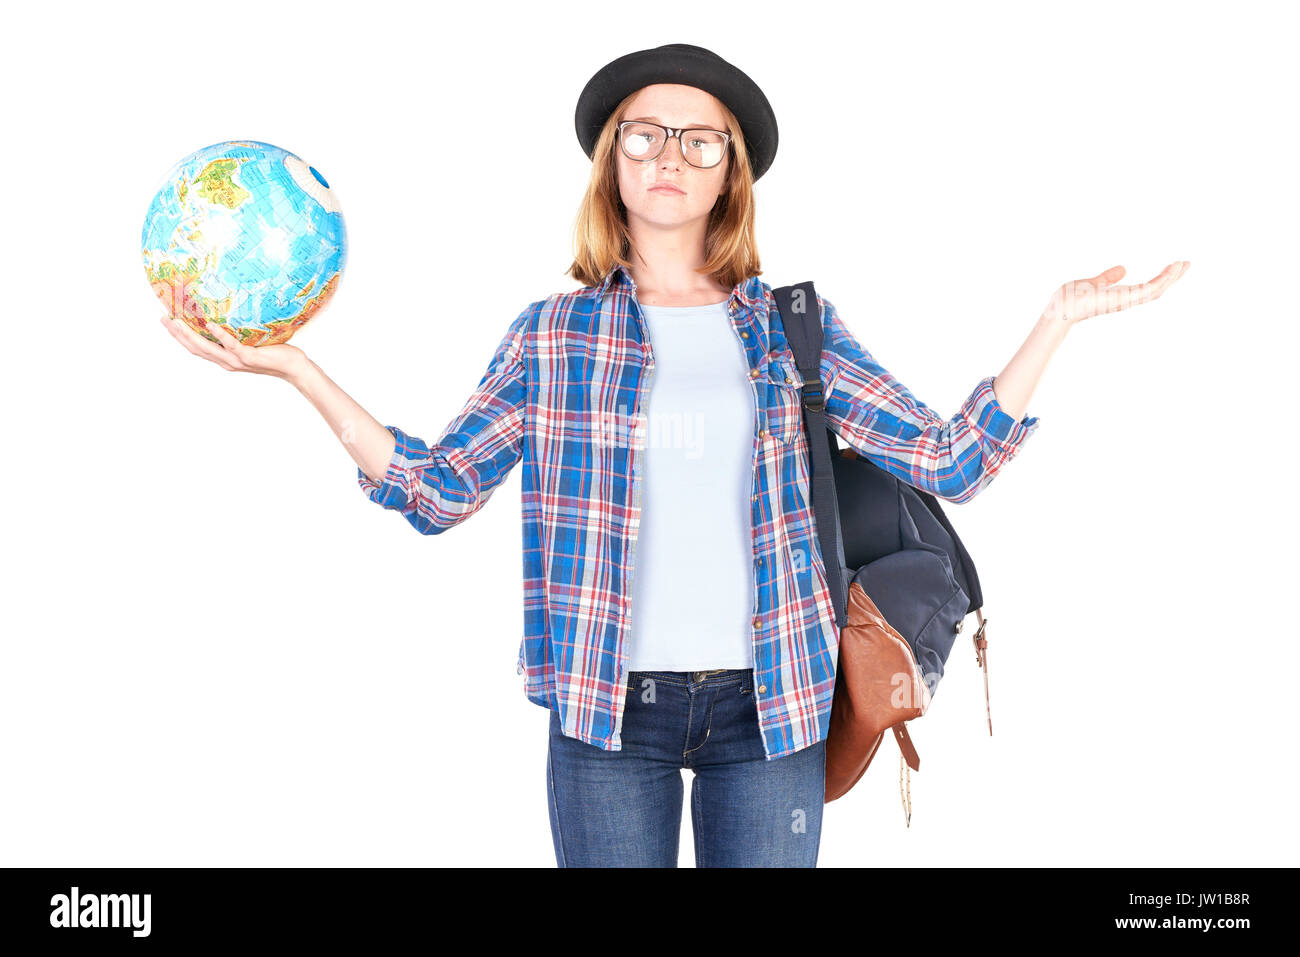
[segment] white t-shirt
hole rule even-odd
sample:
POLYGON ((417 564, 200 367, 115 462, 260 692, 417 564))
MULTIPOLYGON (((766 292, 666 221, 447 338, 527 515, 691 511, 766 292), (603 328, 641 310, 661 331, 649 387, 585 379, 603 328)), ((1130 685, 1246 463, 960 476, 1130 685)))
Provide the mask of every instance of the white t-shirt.
POLYGON ((750 509, 756 412, 753 387, 741 342, 723 303, 685 307, 640 306, 647 322, 655 364, 647 405, 646 447, 642 459, 641 521, 633 558, 629 671, 753 668, 754 563, 750 509))

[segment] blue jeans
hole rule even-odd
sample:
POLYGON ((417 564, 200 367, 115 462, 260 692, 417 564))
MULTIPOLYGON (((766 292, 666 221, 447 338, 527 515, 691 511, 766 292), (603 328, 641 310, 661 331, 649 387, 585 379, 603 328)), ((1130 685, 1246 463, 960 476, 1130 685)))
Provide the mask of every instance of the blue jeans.
POLYGON ((629 672, 620 751, 608 751, 562 734, 558 712, 551 711, 547 771, 550 818, 557 863, 561 867, 677 867, 684 787, 681 769, 692 770, 691 807, 697 867, 816 867, 824 802, 825 741, 768 762, 759 729, 752 669, 685 672, 629 672))

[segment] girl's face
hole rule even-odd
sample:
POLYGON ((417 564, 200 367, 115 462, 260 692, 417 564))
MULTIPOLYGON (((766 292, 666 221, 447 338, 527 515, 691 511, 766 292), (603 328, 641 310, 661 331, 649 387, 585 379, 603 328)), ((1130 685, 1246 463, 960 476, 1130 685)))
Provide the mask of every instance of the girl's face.
MULTIPOLYGON (((674 137, 667 140, 661 154, 655 160, 641 161, 630 159, 616 142, 615 149, 620 196, 626 208, 629 221, 639 220, 641 224, 662 228, 677 228, 706 218, 725 188, 731 157, 729 147, 724 159, 712 168, 703 170, 683 160, 680 141, 674 137)), ((643 88, 630 103, 620 120, 646 120, 673 129, 706 128, 730 133, 716 98, 702 89, 680 84, 655 84, 643 88)))

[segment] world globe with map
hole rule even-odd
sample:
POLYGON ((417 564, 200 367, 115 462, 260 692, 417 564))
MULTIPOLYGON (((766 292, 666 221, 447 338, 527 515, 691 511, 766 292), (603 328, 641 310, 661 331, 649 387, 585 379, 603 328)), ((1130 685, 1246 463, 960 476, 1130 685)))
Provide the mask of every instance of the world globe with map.
POLYGON ((218 341, 204 326, 209 322, 221 323, 245 345, 261 346, 286 342, 328 304, 337 289, 347 256, 346 230, 340 206, 325 177, 290 151, 258 141, 225 141, 198 150, 174 165, 150 204, 142 232, 143 263, 150 283, 172 318, 182 319, 205 338, 218 341))

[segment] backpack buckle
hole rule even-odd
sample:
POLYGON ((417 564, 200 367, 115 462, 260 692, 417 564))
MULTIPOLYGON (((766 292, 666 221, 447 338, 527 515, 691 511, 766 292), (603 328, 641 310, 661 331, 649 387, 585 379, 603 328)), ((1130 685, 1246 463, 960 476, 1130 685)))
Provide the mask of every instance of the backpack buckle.
POLYGON ((822 381, 818 377, 810 381, 806 377, 802 390, 802 403, 804 407, 814 411, 824 411, 826 407, 822 381))

